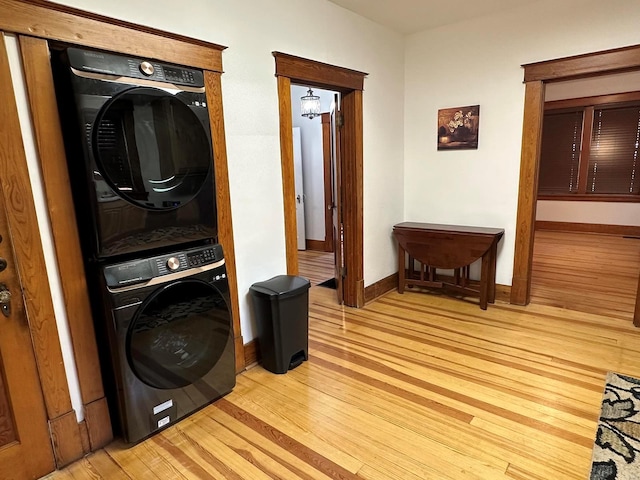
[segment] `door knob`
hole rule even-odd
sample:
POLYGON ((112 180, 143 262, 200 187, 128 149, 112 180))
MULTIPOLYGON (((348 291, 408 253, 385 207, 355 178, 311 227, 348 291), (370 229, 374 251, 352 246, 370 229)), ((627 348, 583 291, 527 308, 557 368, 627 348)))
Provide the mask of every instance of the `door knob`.
POLYGON ((8 289, 5 284, 0 284, 0 310, 5 317, 9 317, 11 312, 11 307, 10 303, 12 295, 8 289))

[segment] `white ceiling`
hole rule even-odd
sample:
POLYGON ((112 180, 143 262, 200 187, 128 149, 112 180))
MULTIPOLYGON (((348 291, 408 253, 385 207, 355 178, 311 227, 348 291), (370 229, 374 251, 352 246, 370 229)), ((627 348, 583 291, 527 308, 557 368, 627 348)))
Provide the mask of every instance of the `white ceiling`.
POLYGON ((409 34, 440 26, 487 15, 498 11, 512 8, 532 2, 532 0, 473 0, 469 1, 435 0, 328 0, 333 3, 352 11, 377 23, 388 27, 401 33, 409 34))

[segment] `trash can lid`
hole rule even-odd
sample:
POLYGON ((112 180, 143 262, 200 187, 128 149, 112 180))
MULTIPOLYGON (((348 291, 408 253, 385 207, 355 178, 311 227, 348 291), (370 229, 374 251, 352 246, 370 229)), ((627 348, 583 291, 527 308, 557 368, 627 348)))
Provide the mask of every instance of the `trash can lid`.
POLYGON ((271 297, 276 297, 285 298, 300 293, 309 289, 310 288, 310 284, 309 280, 303 277, 291 275, 279 275, 265 281, 256 283, 251 286, 250 290, 255 293, 271 297))

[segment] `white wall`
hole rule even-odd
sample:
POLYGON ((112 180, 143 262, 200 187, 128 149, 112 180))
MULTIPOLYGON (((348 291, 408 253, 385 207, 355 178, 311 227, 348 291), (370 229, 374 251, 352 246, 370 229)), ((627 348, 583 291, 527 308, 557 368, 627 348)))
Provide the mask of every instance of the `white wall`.
POLYGON ((566 0, 562 2, 543 0, 513 10, 408 36, 405 53, 405 220, 440 223, 462 224, 505 228, 505 236, 499 248, 496 282, 510 286, 512 278, 521 142, 524 92, 522 64, 640 43, 640 30, 636 27, 640 14, 640 2, 620 0, 604 2, 592 0, 566 0), (438 108, 480 104, 479 146, 477 150, 437 152, 436 147, 437 136, 436 125, 438 108))
MULTIPOLYGON (((324 185, 324 165, 322 135, 322 125, 320 116, 311 119, 301 116, 301 97, 307 94, 308 86, 292 85, 291 90, 293 126, 300 127, 301 132, 303 179, 306 238, 321 241, 325 241, 325 212, 324 185)), ((313 94, 320 97, 321 112, 326 113, 330 111, 334 97, 334 92, 320 89, 313 89, 313 94)))
POLYGON ((178 5, 168 0, 114 0, 107 2, 96 0, 64 0, 65 4, 132 22, 174 32, 228 46, 223 55, 224 74, 222 80, 230 184, 242 331, 245 342, 253 340, 256 331, 252 317, 248 290, 251 284, 286 272, 277 90, 273 51, 279 51, 369 73, 364 95, 365 284, 370 284, 394 271, 394 254, 388 232, 394 223, 402 220, 403 160, 403 37, 324 0, 263 0, 259 3, 251 0, 191 0, 178 5), (310 13, 314 16, 312 35, 307 30, 310 13))
MULTIPOLYGON (((565 201, 537 200, 536 220, 547 221, 620 225, 640 225, 640 203, 597 202, 565 201)), ((627 92, 640 91, 640 72, 635 71, 620 74, 610 75, 552 83, 547 86, 545 92, 545 100, 550 101, 627 92)))
POLYGON ((560 222, 585 223, 615 225, 640 226, 640 208, 637 203, 605 202, 553 201, 545 201, 537 201, 536 220, 560 222))

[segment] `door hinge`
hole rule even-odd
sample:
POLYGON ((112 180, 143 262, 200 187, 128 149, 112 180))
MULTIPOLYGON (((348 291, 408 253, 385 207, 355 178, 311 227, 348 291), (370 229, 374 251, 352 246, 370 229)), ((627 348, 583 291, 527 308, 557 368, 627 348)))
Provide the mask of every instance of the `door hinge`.
POLYGON ((345 278, 347 274, 347 270, 346 267, 341 267, 341 274, 342 278, 345 278))
POLYGON ((336 117, 336 122, 338 127, 341 128, 344 126, 344 115, 341 113, 339 113, 336 117))

